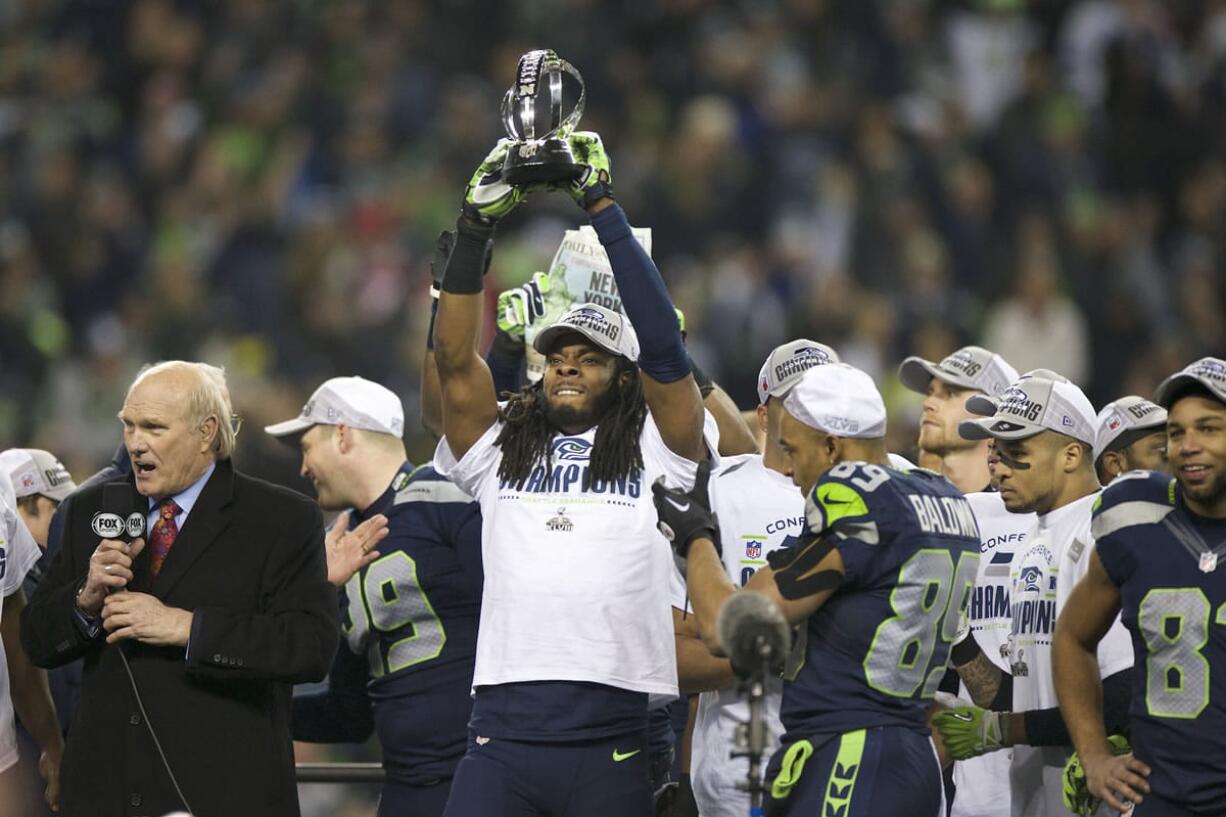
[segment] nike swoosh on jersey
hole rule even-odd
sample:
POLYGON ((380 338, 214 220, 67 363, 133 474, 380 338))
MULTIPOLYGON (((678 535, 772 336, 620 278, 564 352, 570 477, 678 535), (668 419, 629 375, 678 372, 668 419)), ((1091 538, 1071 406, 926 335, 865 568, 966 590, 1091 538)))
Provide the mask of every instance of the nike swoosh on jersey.
POLYGON ((638 754, 642 751, 640 748, 626 753, 622 753, 615 749, 613 751, 613 762, 621 762, 638 754))
POLYGON ((690 509, 690 503, 688 502, 681 504, 669 497, 665 497, 665 500, 680 512, 685 513, 690 509))
POLYGON ((968 722, 973 721, 973 715, 969 713, 955 712, 950 712, 951 716, 956 719, 961 721, 968 722))

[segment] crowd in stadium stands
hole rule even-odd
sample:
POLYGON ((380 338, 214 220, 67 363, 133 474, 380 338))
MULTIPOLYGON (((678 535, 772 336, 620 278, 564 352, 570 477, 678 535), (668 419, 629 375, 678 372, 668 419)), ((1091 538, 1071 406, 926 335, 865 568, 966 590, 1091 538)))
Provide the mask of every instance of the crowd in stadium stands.
MULTIPOLYGON (((116 439, 112 408, 138 362, 178 356, 228 364, 239 410, 258 423, 300 402, 308 385, 336 372, 360 373, 394 386, 414 404, 431 241, 456 213, 454 183, 502 132, 497 109, 520 52, 552 46, 584 72, 589 100, 582 126, 601 132, 618 161, 619 195, 638 223, 655 230, 655 255, 678 304, 688 312, 695 357, 742 403, 751 403, 753 372, 772 345, 799 335, 818 337, 875 375, 909 351, 936 358, 963 342, 981 341, 1019 366, 1054 365, 1103 401, 1107 383, 1142 392, 1179 363, 1226 345, 1222 285, 1226 166, 1222 154, 1226 5, 1219 2, 987 2, 674 2, 513 4, 134 0, 120 6, 82 1, 9 3, 0 9, 0 414, 0 441, 54 444, 75 471, 105 462, 116 439)), ((494 273, 509 285, 548 263, 562 226, 577 220, 563 201, 551 201, 523 211, 504 229, 494 273)), ((257 472, 288 471, 270 446, 250 453, 257 472)))
MULTIPOLYGON (((312 385, 338 373, 363 375, 395 389, 411 412, 417 403, 433 240, 459 211, 456 187, 502 132, 498 105, 522 51, 551 46, 580 69, 588 86, 583 128, 600 131, 615 163, 618 197, 637 224, 654 229, 654 257, 687 321, 691 354, 745 409, 755 404, 754 375, 770 348, 793 337, 819 338, 880 382, 893 417, 918 417, 918 397, 899 386, 892 369, 908 353, 936 360, 965 343, 980 342, 1023 370, 1047 365, 1083 385, 1096 406, 1125 393, 1149 394, 1163 375, 1226 347, 1226 154, 1226 3, 1221 0, 929 0, 718 2, 699 0, 556 0, 541 3, 202 0, 18 0, 0 7, 0 445, 53 448, 75 474, 88 474, 108 460, 121 436, 114 414, 138 365, 163 358, 199 359, 226 366, 236 409, 251 429, 296 412, 312 385)), ((562 230, 581 218, 564 196, 525 206, 503 225, 492 272, 502 287, 520 283, 551 259, 562 230)), ((294 485, 297 457, 262 434, 247 433, 239 460, 246 472, 294 485)), ((433 446, 408 417, 410 458, 424 462, 433 446)), ((915 426, 891 424, 890 450, 912 449, 915 426)))

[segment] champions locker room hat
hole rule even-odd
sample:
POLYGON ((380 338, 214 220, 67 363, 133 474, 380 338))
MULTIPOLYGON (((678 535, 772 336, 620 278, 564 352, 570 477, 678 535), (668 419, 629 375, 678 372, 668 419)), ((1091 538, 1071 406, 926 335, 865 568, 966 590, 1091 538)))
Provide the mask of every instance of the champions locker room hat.
POLYGON ((807 426, 834 436, 852 438, 882 438, 886 431, 886 412, 883 399, 871 377, 861 370, 841 362, 814 366, 806 370, 784 399, 784 406, 788 413, 807 426))
POLYGON ((1165 428, 1168 412, 1157 404, 1138 396, 1130 395, 1110 403, 1099 412, 1096 423, 1096 436, 1093 448, 1093 454, 1096 464, 1106 452, 1123 449, 1140 438, 1165 428))
POLYGON ((568 332, 577 332, 610 354, 624 357, 633 362, 638 360, 639 346, 636 334, 628 319, 622 314, 593 303, 584 303, 571 308, 556 322, 538 333, 533 342, 533 349, 542 354, 547 354, 558 337, 568 332))
POLYGON ((398 396, 381 384, 355 376, 330 378, 315 390, 297 418, 265 427, 265 431, 276 438, 300 434, 317 424, 345 426, 402 437, 404 428, 404 414, 402 404, 398 396))
POLYGON ((1226 402, 1226 361, 1219 358, 1205 357, 1191 364, 1181 371, 1168 377, 1160 384, 1155 392, 1154 401, 1163 407, 1169 409, 1175 398, 1183 389, 1190 385, 1198 385, 1204 387, 1219 400, 1226 402))
POLYGON ((760 371, 758 379, 758 393, 760 404, 765 404, 769 397, 783 398, 788 392, 802 377, 805 371, 814 366, 840 362, 838 355, 831 347, 808 339, 799 339, 778 346, 769 354, 760 371))
POLYGON ((16 498, 32 495, 42 495, 57 502, 63 502, 77 487, 70 474, 63 464, 49 452, 39 449, 10 449, 0 453, 0 477, 8 476, 16 498))
MULTIPOLYGON (((965 406, 969 412, 985 417, 991 417, 995 415, 998 405, 998 400, 996 396, 989 397, 983 394, 976 394, 967 399, 965 406)), ((1044 368, 1038 368, 1025 373, 1016 379, 1021 380, 1033 377, 1038 377, 1062 383, 1070 383, 1067 378, 1052 370, 1044 368)))
POLYGON ((1024 439, 1046 430, 1056 431, 1093 447, 1095 439, 1095 413, 1093 407, 1080 388, 1064 379, 1056 379, 1038 374, 1030 374, 1019 379, 1005 390, 994 404, 995 412, 989 417, 976 420, 963 420, 959 425, 959 433, 964 439, 975 440, 992 438, 1001 439, 1024 439))
POLYGON ((999 355, 979 346, 966 346, 952 353, 936 364, 915 356, 906 358, 899 367, 898 376, 905 387, 921 394, 926 394, 932 377, 961 388, 977 390, 994 397, 1019 378, 1017 371, 999 355))

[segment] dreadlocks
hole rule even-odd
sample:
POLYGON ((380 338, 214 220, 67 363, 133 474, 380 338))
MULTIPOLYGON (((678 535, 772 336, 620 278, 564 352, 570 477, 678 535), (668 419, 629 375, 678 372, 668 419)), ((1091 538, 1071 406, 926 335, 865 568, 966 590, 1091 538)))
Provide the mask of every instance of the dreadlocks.
MULTIPOLYGON (((644 467, 640 439, 647 412, 637 368, 624 358, 618 358, 616 371, 602 400, 589 467, 585 475, 583 489, 588 490, 593 481, 609 482, 627 478, 644 467), (629 372, 630 378, 623 379, 621 374, 629 372)), ((550 419, 543 379, 511 395, 500 413, 505 424, 496 441, 503 454, 498 474, 501 480, 521 490, 536 463, 543 461, 547 470, 553 470, 552 441, 559 429, 550 419)))

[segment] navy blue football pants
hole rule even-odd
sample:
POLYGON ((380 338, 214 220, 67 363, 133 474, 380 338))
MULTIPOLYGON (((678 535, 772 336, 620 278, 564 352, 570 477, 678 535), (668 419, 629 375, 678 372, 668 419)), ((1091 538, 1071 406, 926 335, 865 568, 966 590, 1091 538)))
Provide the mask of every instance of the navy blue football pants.
POLYGON ((942 774, 930 738, 913 730, 897 727, 877 727, 833 735, 816 736, 808 740, 791 741, 772 756, 766 775, 772 801, 768 813, 796 817, 937 817, 942 814, 942 774))
POLYGON ((446 817, 650 817, 652 806, 646 731, 617 737, 565 743, 533 743, 492 738, 470 738, 468 751, 457 767, 445 813, 446 817))
POLYGON ((442 817, 449 795, 452 779, 446 779, 432 785, 416 786, 390 781, 384 783, 380 796, 377 817, 442 817))

